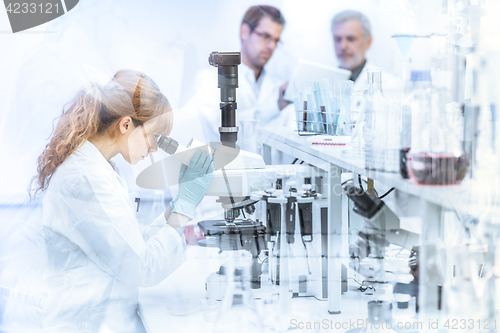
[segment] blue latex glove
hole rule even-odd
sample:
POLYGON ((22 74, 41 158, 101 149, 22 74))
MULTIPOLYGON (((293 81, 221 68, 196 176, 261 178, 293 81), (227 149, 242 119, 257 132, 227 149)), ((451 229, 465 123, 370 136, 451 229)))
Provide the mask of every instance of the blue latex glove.
POLYGON ((188 167, 183 164, 181 168, 179 179, 179 191, 177 197, 171 201, 172 212, 178 213, 186 216, 191 219, 193 216, 196 208, 206 194, 211 178, 214 169, 211 156, 208 152, 198 149, 193 156, 188 167))

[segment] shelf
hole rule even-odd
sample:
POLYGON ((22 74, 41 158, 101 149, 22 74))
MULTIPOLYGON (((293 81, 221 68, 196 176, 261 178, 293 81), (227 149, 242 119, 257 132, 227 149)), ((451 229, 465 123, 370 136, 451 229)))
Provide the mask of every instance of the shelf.
POLYGON ((282 151, 292 156, 303 160, 318 167, 323 167, 317 164, 332 164, 382 183, 388 186, 393 187, 401 191, 421 198, 429 202, 448 208, 457 210, 462 214, 468 214, 478 216, 487 208, 486 202, 488 193, 483 190, 486 184, 482 184, 466 179, 459 185, 441 186, 422 186, 414 184, 410 180, 404 179, 398 173, 394 173, 375 171, 365 169, 363 159, 350 159, 343 156, 342 151, 350 148, 347 146, 342 147, 320 146, 314 146, 304 137, 298 136, 296 132, 292 131, 288 128, 282 128, 271 131, 267 129, 261 129, 261 139, 263 144, 282 151))

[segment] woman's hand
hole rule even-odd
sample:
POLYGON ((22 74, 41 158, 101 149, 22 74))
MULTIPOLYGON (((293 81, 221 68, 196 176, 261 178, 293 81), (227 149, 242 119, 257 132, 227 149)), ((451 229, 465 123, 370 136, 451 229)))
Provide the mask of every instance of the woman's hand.
POLYGON ((208 152, 200 149, 198 149, 193 156, 188 167, 184 165, 181 168, 179 179, 179 192, 176 198, 171 202, 172 212, 184 215, 190 219, 193 217, 196 208, 206 194, 211 178, 214 169, 211 156, 208 152))
POLYGON ((164 213, 165 220, 167 221, 167 224, 174 228, 181 236, 184 231, 184 229, 189 221, 188 217, 181 214, 175 213, 172 212, 172 207, 168 206, 164 213))

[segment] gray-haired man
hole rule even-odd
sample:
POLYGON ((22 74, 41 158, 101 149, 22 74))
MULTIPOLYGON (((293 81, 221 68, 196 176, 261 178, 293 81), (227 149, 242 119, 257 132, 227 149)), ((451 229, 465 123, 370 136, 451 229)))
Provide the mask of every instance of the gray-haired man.
POLYGON ((355 90, 360 90, 365 88, 367 84, 366 74, 361 75, 364 69, 378 67, 366 61, 365 52, 370 48, 372 41, 370 22, 365 15, 357 11, 351 10, 347 10, 339 13, 333 19, 331 25, 335 51, 339 63, 339 67, 350 70, 352 73, 350 79, 355 82, 354 87, 355 90))

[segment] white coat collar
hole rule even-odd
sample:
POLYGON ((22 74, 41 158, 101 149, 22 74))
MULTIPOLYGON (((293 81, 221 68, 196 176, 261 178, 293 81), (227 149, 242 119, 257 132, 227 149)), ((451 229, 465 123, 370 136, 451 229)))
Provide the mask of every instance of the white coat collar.
MULTIPOLYGON (((110 175, 114 175, 118 181, 124 192, 128 194, 128 187, 118 168, 114 162, 106 160, 105 158, 95 145, 90 142, 87 139, 77 151, 84 156, 93 163, 97 163, 96 167, 102 171, 109 172, 110 175)), ((129 201, 130 198, 128 196, 127 199, 129 201)), ((133 210, 135 208, 131 206, 133 210)))
POLYGON ((94 144, 93 144, 89 141, 87 140, 76 150, 86 156, 90 159, 97 161, 104 166, 111 167, 112 171, 117 171, 113 162, 106 160, 106 159, 94 144))

